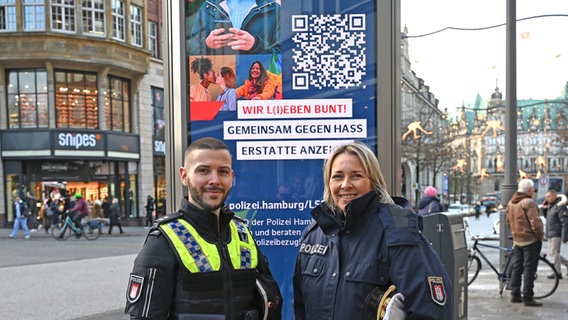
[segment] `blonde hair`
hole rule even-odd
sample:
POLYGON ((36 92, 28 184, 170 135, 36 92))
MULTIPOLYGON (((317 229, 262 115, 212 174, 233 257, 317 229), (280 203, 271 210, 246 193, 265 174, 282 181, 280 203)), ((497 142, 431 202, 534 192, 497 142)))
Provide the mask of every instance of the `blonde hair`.
POLYGON ((323 174, 324 178, 324 186, 323 199, 326 204, 335 211, 339 209, 333 201, 332 195, 329 184, 331 177, 331 172, 333 163, 337 156, 341 154, 350 154, 356 156, 360 161, 364 171, 371 181, 372 188, 377 194, 381 203, 393 204, 394 202, 388 193, 385 180, 382 174, 379 162, 375 155, 368 146, 362 143, 356 142, 344 145, 343 145, 336 148, 330 155, 324 164, 324 170, 323 174))

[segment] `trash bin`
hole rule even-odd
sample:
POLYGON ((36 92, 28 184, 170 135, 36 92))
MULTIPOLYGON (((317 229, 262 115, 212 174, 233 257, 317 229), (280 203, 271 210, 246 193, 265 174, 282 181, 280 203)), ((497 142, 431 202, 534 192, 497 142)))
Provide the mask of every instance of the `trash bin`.
POLYGON ((452 281, 453 287, 453 319, 467 319, 467 259, 468 255, 467 244, 465 236, 465 230, 462 213, 453 213, 443 212, 423 216, 423 233, 427 239, 431 242, 434 249, 440 257, 452 281))

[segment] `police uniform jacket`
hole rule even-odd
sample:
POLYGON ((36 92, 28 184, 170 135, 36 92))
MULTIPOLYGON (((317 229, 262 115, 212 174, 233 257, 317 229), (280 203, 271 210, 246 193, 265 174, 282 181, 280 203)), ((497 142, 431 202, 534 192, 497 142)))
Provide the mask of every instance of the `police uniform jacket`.
MULTIPOLYGON (((233 213, 225 207, 221 210, 218 227, 216 214, 196 208, 184 198, 179 211, 157 220, 152 228, 140 253, 136 257, 127 292, 127 301, 125 312, 130 314, 132 319, 226 319, 230 320, 243 319, 246 313, 259 308, 261 302, 255 288, 255 282, 259 274, 273 281, 267 261, 258 248, 258 266, 254 269, 235 269, 231 263, 228 246, 232 238, 230 223, 232 219, 236 219, 233 213), (174 221, 176 219, 184 219, 197 231, 199 237, 216 246, 220 261, 220 271, 198 272, 191 272, 184 266, 178 253, 169 237, 160 225, 174 221)), ((281 299, 279 289, 277 289, 277 300, 281 299)), ((246 241, 250 241, 256 247, 253 239, 249 237, 246 241)), ((250 233, 246 235, 238 235, 246 238, 250 233)))
POLYGON ((296 262, 293 279, 294 291, 294 311, 296 320, 335 319, 369 319, 365 316, 366 300, 370 292, 377 287, 385 288, 393 283, 399 292, 403 294, 407 319, 451 319, 452 313, 451 281, 439 258, 419 229, 418 215, 397 205, 380 203, 376 192, 372 191, 364 196, 351 202, 346 208, 345 218, 341 215, 333 213, 326 204, 321 204, 311 212, 315 222, 305 230, 296 262))

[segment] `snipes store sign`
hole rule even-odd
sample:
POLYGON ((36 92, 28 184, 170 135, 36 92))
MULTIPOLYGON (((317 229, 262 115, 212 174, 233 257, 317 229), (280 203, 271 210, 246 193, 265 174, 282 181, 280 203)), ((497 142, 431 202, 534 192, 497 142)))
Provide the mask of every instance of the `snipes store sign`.
POLYGON ((102 136, 98 133, 88 133, 66 132, 61 132, 56 134, 57 139, 55 140, 58 148, 65 149, 74 149, 78 150, 83 149, 93 149, 98 150, 103 149, 102 136))

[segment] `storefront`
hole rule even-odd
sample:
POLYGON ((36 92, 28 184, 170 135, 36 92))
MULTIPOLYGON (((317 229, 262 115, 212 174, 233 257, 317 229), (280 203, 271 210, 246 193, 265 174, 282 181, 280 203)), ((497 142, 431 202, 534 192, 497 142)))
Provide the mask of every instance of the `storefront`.
POLYGON ((138 163, 140 158, 139 135, 98 131, 76 130, 28 130, 24 131, 5 131, 1 133, 1 147, 4 166, 6 215, 4 224, 13 222, 14 216, 12 205, 16 196, 23 198, 28 190, 37 198, 44 201, 55 195, 66 197, 79 193, 91 204, 96 200, 118 198, 122 208, 122 214, 125 219, 137 219, 142 214, 138 205, 138 163))

